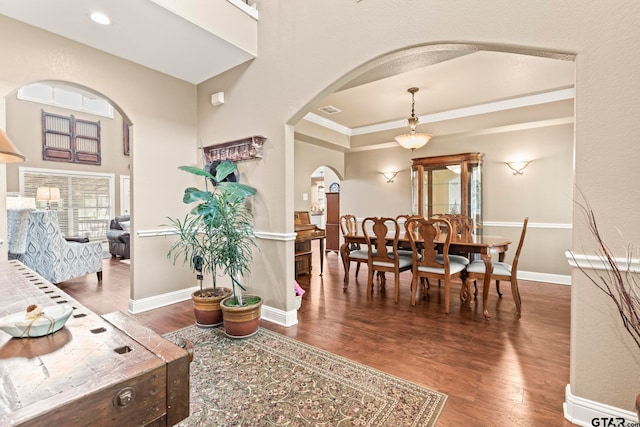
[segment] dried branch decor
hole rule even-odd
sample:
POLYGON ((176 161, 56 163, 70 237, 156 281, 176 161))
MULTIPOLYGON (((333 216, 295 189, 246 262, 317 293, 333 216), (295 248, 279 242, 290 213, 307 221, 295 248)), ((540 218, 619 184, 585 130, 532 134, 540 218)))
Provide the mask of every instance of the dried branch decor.
POLYGON ((585 213, 589 230, 599 246, 595 253, 605 267, 604 272, 590 273, 581 267, 572 252, 573 258, 577 267, 584 275, 613 301, 617 308, 625 328, 640 348, 640 283, 638 279, 638 272, 631 268, 634 249, 631 243, 627 245, 627 255, 626 260, 616 259, 600 234, 594 213, 589 203, 585 199, 585 203, 575 203, 585 213))

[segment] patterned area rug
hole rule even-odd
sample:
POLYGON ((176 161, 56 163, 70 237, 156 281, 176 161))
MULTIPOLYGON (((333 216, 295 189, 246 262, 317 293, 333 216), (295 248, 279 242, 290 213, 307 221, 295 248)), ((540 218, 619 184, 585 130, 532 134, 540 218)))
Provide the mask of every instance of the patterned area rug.
POLYGON ((445 394, 438 393, 262 328, 252 337, 240 340, 228 338, 221 327, 207 329, 190 326, 163 336, 173 342, 179 337, 192 342, 194 349, 194 358, 190 366, 191 377, 190 416, 178 426, 364 426, 415 427, 434 426, 447 398, 445 394))

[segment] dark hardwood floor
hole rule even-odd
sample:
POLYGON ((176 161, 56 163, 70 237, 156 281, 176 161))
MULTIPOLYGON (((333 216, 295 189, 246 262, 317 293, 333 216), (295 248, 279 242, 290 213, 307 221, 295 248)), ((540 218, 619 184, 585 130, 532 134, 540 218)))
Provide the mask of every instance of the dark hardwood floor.
MULTIPOLYGON (((427 300, 419 300, 414 308, 409 304, 411 272, 401 273, 401 299, 399 304, 394 304, 392 282, 388 280, 386 293, 376 288, 372 297, 366 297, 366 266, 362 267, 356 280, 353 267, 349 290, 343 294, 342 285, 343 270, 336 254, 330 252, 326 257, 323 277, 319 276, 318 246, 314 246, 313 273, 296 279, 306 291, 298 316, 299 324, 288 329, 262 320, 263 327, 448 395, 448 400, 439 419, 438 426, 572 426, 563 416, 564 390, 569 381, 570 286, 521 281, 522 317, 517 317, 508 284, 503 284, 504 297, 499 299, 493 286, 489 296, 490 321, 485 320, 479 305, 463 306, 458 299, 460 282, 453 282, 451 314, 443 314, 443 290, 432 284, 427 300)), ((129 298, 129 266, 113 258, 104 261, 104 280, 97 286, 95 274, 63 283, 60 287, 90 309, 101 314, 117 310, 126 312, 129 298)), ((159 333, 165 333, 194 323, 191 302, 186 302, 134 315, 137 320, 159 333)))

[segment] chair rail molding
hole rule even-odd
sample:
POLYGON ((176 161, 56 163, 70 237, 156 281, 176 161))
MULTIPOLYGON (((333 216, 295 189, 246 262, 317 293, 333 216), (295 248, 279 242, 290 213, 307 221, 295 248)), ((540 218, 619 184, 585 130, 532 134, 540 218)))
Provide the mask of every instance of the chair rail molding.
MULTIPOLYGON (((568 223, 556 223, 528 222, 528 228, 551 229, 571 229, 573 228, 572 224, 568 223)), ((482 226, 486 227, 489 226, 494 227, 517 228, 522 228, 522 221, 516 222, 485 221, 482 221, 482 226)))
MULTIPOLYGON (((254 235, 259 239, 266 240, 289 241, 295 241, 296 237, 296 233, 279 233, 259 231, 254 231, 254 235)), ((161 228, 157 229, 136 230, 136 235, 141 238, 155 237, 164 236, 177 235, 178 233, 177 229, 173 228, 161 228)))
MULTIPOLYGON (((610 271, 611 267, 606 259, 596 255, 588 255, 575 253, 569 250, 564 253, 570 266, 584 269, 597 270, 603 270, 610 271)), ((635 258, 617 257, 613 259, 621 272, 631 272, 635 273, 640 272, 640 259, 635 258)))

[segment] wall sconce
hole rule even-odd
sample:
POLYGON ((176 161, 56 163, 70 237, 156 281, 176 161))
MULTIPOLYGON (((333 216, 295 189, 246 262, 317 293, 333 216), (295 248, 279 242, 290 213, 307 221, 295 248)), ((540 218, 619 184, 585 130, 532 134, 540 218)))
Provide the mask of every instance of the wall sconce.
POLYGON ((387 183, 392 183, 395 177, 397 176, 398 172, 399 171, 385 171, 387 172, 382 172, 387 181, 387 183))
POLYGON ((531 161, 514 161, 512 162, 506 162, 507 166, 513 171, 513 175, 518 175, 518 174, 522 175, 524 170, 528 165, 531 161))
POLYGON ((36 201, 46 201, 46 210, 50 210, 51 205, 49 204, 52 202, 58 202, 61 200, 60 193, 60 189, 56 187, 38 187, 36 194, 36 201))

